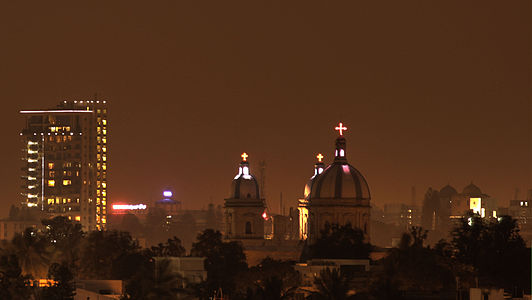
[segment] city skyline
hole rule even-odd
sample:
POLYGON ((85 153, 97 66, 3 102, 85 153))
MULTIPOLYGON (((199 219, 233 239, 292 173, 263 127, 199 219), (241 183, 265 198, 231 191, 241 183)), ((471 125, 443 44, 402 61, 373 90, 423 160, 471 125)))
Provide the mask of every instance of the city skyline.
MULTIPOLYGON (((19 110, 52 106, 62 100, 92 100, 95 92, 109 103, 110 114, 109 193, 111 202, 143 203, 155 201, 165 187, 172 187, 185 208, 201 208, 212 202, 219 204, 226 198, 242 152, 249 154, 252 171, 258 175, 258 161, 266 161, 266 201, 271 210, 278 211, 280 192, 288 206, 296 206, 305 184, 312 175, 316 154, 323 153, 326 164, 332 162, 335 133, 332 128, 340 121, 347 125, 348 155, 350 163, 366 175, 374 204, 409 202, 411 187, 416 185, 418 206, 428 186, 439 189, 449 183, 459 190, 472 182, 506 206, 518 187, 522 199, 530 186, 530 22, 521 6, 500 7, 489 2, 484 7, 426 4, 418 14, 407 5, 391 4, 386 9, 374 4, 352 4, 349 9, 320 12, 319 7, 310 6, 300 12, 297 7, 287 7, 294 15, 277 14, 277 21, 265 30, 265 20, 276 11, 274 7, 264 7, 253 15, 241 13, 249 8, 164 4, 160 7, 144 7, 134 4, 123 11, 114 6, 123 23, 115 23, 112 10, 99 11, 97 5, 88 5, 82 10, 66 6, 53 12, 49 6, 34 7, 26 14, 4 15, 4 19, 17 24, 12 31, 0 29, 3 35, 16 40, 0 51, 6 59, 0 78, 3 83, 0 95, 5 101, 1 120, 6 142, 1 151, 5 168, 0 174, 5 192, 0 211, 4 216, 19 197, 19 133, 23 123, 19 110), (184 8, 201 13, 193 18, 183 13, 184 8), (474 24, 468 18, 470 14, 477 14, 474 24), (186 33, 188 26, 194 28, 194 35, 186 33), (98 18, 93 27, 87 19, 98 18), (497 18, 488 17, 495 11, 497 18)), ((23 10, 25 6, 10 4, 12 10, 23 10)))

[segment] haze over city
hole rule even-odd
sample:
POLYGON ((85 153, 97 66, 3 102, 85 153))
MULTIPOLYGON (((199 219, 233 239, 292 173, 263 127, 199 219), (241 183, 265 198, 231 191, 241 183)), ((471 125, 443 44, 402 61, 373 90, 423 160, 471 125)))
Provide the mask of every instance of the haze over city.
POLYGON ((109 107, 109 202, 146 203, 157 199, 164 187, 172 187, 185 208, 203 208, 210 202, 223 204, 244 151, 248 153, 252 171, 258 173, 258 161, 266 161, 266 199, 270 210, 278 211, 280 192, 287 206, 294 206, 312 172, 316 154, 323 153, 328 164, 333 159, 334 126, 340 121, 347 125, 347 155, 351 164, 363 172, 370 186, 373 205, 411 201, 411 187, 416 186, 418 206, 427 187, 440 188, 449 183, 460 190, 472 181, 504 206, 518 190, 522 198, 530 186, 530 35, 530 2, 509 3, 502 7, 491 1, 480 6, 472 3, 389 3, 311 4, 199 3, 161 2, 147 6, 140 2, 65 4, 51 7, 46 3, 16 3, 2 3, 0 18, 2 40, 0 69, 1 125, 5 133, 0 153, 4 164, 0 174, 3 192, 0 213, 6 215, 10 206, 20 200, 20 160, 19 134, 24 122, 18 110, 51 107, 61 101, 106 99, 109 107))

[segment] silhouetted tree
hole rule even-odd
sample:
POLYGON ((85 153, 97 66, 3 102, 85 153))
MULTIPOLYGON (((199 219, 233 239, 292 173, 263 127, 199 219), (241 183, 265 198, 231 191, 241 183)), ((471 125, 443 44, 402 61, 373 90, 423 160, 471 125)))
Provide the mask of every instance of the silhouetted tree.
POLYGON ((185 255, 186 253, 185 249, 182 245, 180 239, 174 236, 173 238, 169 239, 164 243, 160 243, 156 246, 153 246, 147 250, 150 256, 157 257, 166 257, 170 256, 175 257, 180 257, 185 255))
POLYGON ((44 227, 44 235, 48 242, 56 253, 60 263, 65 262, 67 263, 70 270, 76 272, 79 267, 80 246, 84 237, 84 234, 80 223, 74 222, 63 216, 59 216, 54 218, 42 220, 42 223, 44 227))
POLYGON ((210 296, 219 289, 223 290, 224 295, 231 295, 235 290, 235 276, 239 273, 247 270, 246 258, 240 243, 234 242, 223 242, 221 232, 208 229, 197 235, 197 241, 193 245, 191 251, 191 256, 206 257, 205 264, 205 268, 207 271, 207 280, 199 288, 202 297, 206 298, 210 296))
POLYGON ((70 300, 74 299, 75 293, 75 288, 74 277, 72 273, 69 268, 67 263, 57 264, 59 263, 55 263, 50 266, 48 278, 52 279, 56 282, 51 286, 42 288, 37 298, 39 300, 70 300))
POLYGON ((90 279, 125 279, 135 273, 136 267, 134 263, 123 263, 126 261, 134 262, 135 258, 140 256, 140 248, 137 243, 128 232, 110 231, 91 231, 85 240, 81 253, 80 276, 90 279))
POLYGON ((308 252, 302 255, 302 259, 305 260, 315 258, 342 259, 367 259, 372 248, 372 246, 368 243, 364 242, 364 234, 360 229, 354 228, 349 224, 342 226, 338 226, 338 224, 333 224, 331 225, 326 225, 324 229, 321 231, 321 235, 316 242, 308 247, 308 252))
POLYGON ((491 286, 509 289, 529 290, 530 276, 530 249, 527 249, 523 240, 519 234, 519 230, 515 219, 507 216, 500 217, 497 221, 490 221, 481 218, 477 215, 471 215, 466 218, 462 219, 460 224, 452 232, 452 239, 451 243, 457 260, 462 263, 473 267, 476 275, 481 286, 491 286))
POLYGON ((342 300, 353 299, 354 295, 354 291, 351 291, 350 286, 350 281, 349 277, 344 274, 340 270, 336 268, 332 270, 328 268, 320 272, 320 276, 315 278, 314 283, 318 291, 311 293, 309 299, 314 300, 342 300))
POLYGON ((19 260, 16 255, 2 255, 0 258, 0 299, 25 300, 30 298, 33 292, 33 289, 30 284, 31 276, 22 274, 22 271, 19 265, 19 260))
POLYGON ((32 275, 36 278, 45 278, 49 267, 53 260, 54 253, 46 238, 36 230, 32 228, 27 228, 23 233, 17 234, 13 237, 11 243, 8 247, 7 251, 17 255, 23 274, 32 275))

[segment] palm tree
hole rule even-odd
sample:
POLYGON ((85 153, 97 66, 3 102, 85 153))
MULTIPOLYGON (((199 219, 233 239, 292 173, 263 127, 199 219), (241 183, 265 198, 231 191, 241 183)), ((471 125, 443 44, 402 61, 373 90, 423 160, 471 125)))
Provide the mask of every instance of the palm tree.
POLYGON ((47 242, 34 228, 27 228, 23 233, 15 235, 7 252, 11 252, 17 255, 23 274, 28 275, 33 275, 34 278, 46 278, 50 264, 51 264, 53 256, 50 245, 47 242))
POLYGON ((318 291, 312 292, 311 299, 318 299, 341 300, 352 299, 354 295, 350 295, 350 282, 349 278, 338 269, 330 269, 328 268, 320 272, 320 276, 315 278, 314 283, 318 291))

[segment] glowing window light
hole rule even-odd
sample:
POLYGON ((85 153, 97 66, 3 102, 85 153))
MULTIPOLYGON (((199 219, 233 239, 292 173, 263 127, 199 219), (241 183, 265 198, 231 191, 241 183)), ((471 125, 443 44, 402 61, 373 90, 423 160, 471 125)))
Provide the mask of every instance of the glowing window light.
POLYGON ((27 161, 30 163, 37 162, 38 160, 37 159, 33 159, 29 158, 27 161))
POLYGON ((114 204, 113 206, 113 210, 143 210, 147 208, 147 206, 143 204, 130 205, 126 204, 114 204))
POLYGON ((37 168, 28 168, 28 171, 32 172, 37 170, 35 169, 37 168))
POLYGON ((264 220, 268 220, 268 216, 265 210, 262 215, 262 217, 264 220))
POLYGON ((71 185, 71 180, 63 180, 63 184, 64 186, 71 185))
POLYGON ((318 174, 321 174, 322 173, 324 169, 320 167, 319 169, 318 167, 318 174))
POLYGON ((481 198, 470 198, 470 209, 474 212, 472 213, 481 214, 481 198))
POLYGON ((35 207, 38 205, 35 203, 27 203, 27 206, 30 207, 35 207))
POLYGON ((39 152, 35 150, 28 149, 27 153, 30 154, 36 154, 39 152))
POLYGON ((173 195, 173 193, 171 191, 167 190, 163 192, 163 196, 166 197, 172 197, 173 195))
POLYGON ((77 221, 81 221, 81 217, 79 216, 75 216, 75 220, 77 221))
POLYGON ((28 176, 28 180, 36 180, 36 177, 30 176, 28 176))
POLYGON ((55 180, 48 180, 48 186, 53 187, 55 186, 55 180))

